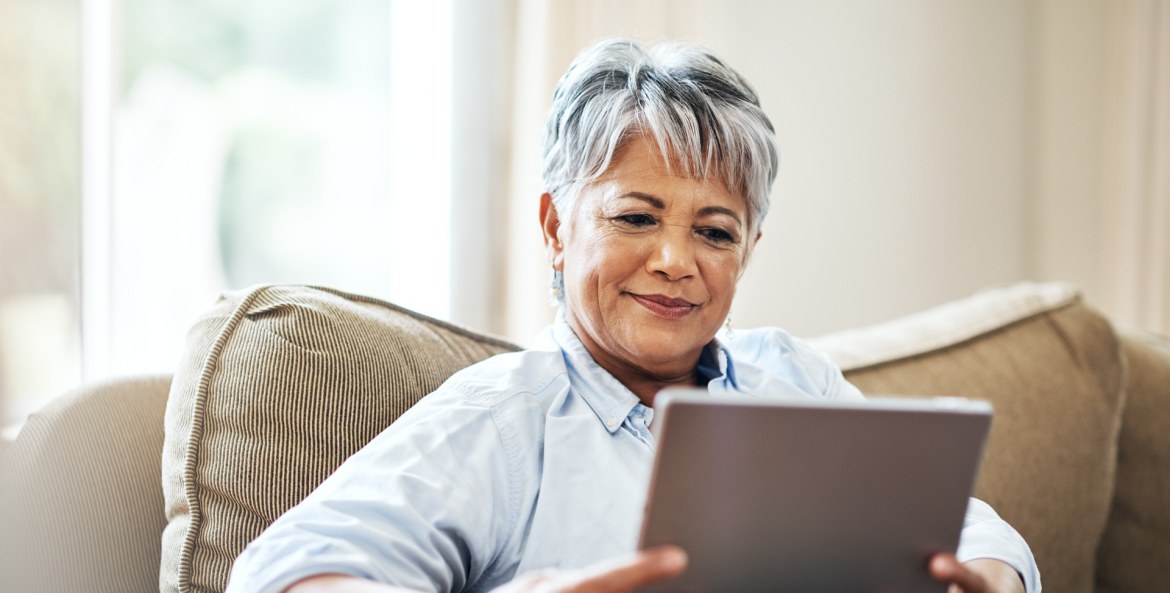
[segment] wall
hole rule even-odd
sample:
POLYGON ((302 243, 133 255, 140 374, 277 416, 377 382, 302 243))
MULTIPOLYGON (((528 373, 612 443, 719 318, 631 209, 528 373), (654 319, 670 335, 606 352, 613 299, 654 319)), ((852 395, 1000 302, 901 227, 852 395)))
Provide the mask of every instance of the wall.
POLYGON ((802 336, 876 322, 965 295, 987 285, 1021 279, 1027 275, 1030 111, 1030 7, 1022 2, 941 2, 910 0, 877 3, 840 0, 829 2, 734 2, 711 35, 711 42, 756 85, 780 135, 782 166, 760 248, 742 283, 732 321, 742 325, 779 324, 802 336))
POLYGON ((1106 215, 1103 173, 1105 56, 1107 52, 1107 2, 1100 0, 1043 0, 1037 3, 1037 16, 1034 34, 1036 72, 1033 99, 1036 127, 1032 145, 1034 160, 1033 208, 1030 250, 1032 272, 1036 279, 1069 281, 1081 286, 1090 303, 1113 310, 1115 300, 1109 286, 1107 271, 1107 235, 1101 223, 1106 215))

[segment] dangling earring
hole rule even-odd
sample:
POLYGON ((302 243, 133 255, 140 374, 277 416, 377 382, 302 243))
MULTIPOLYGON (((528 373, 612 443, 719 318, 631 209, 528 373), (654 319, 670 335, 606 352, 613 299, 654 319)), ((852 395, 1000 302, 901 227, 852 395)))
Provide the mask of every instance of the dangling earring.
POLYGON ((734 338, 734 331, 732 327, 732 322, 729 314, 725 321, 724 328, 726 331, 726 338, 730 339, 734 338))
POLYGON ((563 298, 564 285, 563 282, 563 273, 553 269, 549 288, 549 306, 555 308, 559 306, 563 298))

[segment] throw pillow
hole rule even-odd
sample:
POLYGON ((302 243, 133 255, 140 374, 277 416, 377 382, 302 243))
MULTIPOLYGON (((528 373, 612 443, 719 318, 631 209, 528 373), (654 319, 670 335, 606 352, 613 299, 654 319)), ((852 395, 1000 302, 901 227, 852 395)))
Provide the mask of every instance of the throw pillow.
POLYGON ((322 288, 286 285, 256 287, 226 295, 190 329, 187 350, 177 369, 167 403, 162 471, 167 525, 163 534, 160 585, 162 593, 210 593, 223 591, 234 559, 266 526, 309 493, 341 463, 454 372, 497 353, 519 349, 515 345, 442 322, 378 300, 322 288))

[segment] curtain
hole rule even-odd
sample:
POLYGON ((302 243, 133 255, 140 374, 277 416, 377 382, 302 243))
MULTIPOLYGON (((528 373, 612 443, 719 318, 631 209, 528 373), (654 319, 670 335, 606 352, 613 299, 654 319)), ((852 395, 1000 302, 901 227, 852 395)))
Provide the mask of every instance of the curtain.
POLYGON ((1111 291, 1112 315, 1119 324, 1170 334, 1170 0, 1128 0, 1109 4, 1105 131, 1105 232, 1107 237, 1106 272, 1111 291))

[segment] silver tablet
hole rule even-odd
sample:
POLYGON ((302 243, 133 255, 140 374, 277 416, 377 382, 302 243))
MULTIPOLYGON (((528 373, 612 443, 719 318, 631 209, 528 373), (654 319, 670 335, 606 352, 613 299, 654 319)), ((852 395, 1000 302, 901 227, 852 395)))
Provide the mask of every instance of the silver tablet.
POLYGON ((812 399, 758 399, 714 397, 701 390, 665 390, 656 398, 654 426, 657 448, 638 548, 671 543, 688 551, 690 565, 681 577, 642 590, 663 593, 802 593, 945 592, 946 586, 930 579, 927 561, 937 551, 955 552, 991 418, 991 406, 983 401, 949 397, 928 399, 882 398, 846 403, 812 399))

